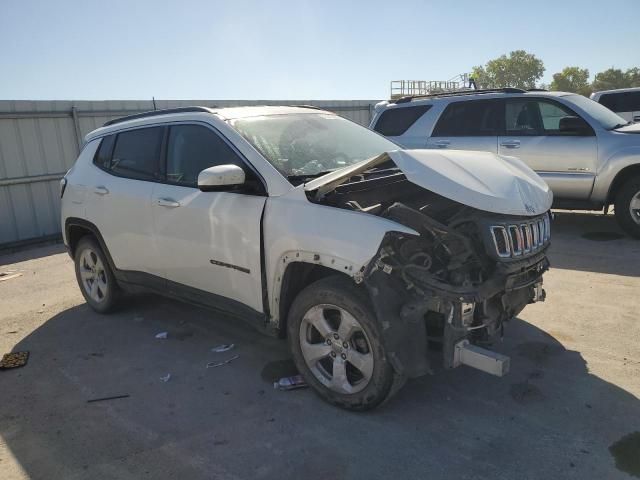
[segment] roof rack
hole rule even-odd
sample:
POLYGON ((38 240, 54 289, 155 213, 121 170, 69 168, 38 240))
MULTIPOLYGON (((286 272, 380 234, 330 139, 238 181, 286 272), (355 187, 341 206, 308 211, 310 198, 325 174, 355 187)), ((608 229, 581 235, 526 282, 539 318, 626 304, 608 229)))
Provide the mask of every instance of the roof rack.
POLYGON ((167 114, 176 113, 183 113, 200 112, 211 113, 211 109, 204 107, 192 106, 194 107, 183 107, 150 111, 126 116, 112 120, 108 121, 103 125, 104 127, 109 126, 131 120, 150 117, 167 114))
POLYGON ((548 91, 548 89, 544 88, 530 88, 526 90, 529 92, 535 92, 544 91, 548 91))
POLYGON ((497 93, 526 93, 526 90, 516 88, 506 87, 508 88, 487 89, 467 90, 453 91, 429 94, 422 95, 406 96, 390 102, 397 104, 410 102, 414 99, 419 98, 430 98, 452 96, 497 93))

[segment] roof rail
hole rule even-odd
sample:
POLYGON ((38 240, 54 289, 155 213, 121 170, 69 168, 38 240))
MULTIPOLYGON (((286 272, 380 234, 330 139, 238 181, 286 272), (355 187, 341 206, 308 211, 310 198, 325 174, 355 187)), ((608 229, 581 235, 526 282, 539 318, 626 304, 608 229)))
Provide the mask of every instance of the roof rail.
POLYGON ((303 105, 290 105, 291 107, 304 108, 320 110, 323 110, 323 108, 319 107, 320 106, 301 104, 303 105))
POLYGON ((423 98, 429 98, 453 96, 482 94, 497 93, 526 93, 526 90, 517 88, 505 87, 507 88, 487 89, 465 90, 444 92, 422 95, 408 96, 402 97, 394 101, 390 101, 390 103, 400 104, 401 103, 408 103, 414 99, 423 98))
POLYGON ((131 120, 150 117, 167 114, 176 113, 180 113, 201 112, 212 113, 211 109, 205 107, 193 106, 191 107, 183 107, 159 110, 150 111, 137 114, 134 114, 108 121, 103 125, 104 127, 109 126, 131 120))
POLYGON ((526 90, 529 92, 535 92, 544 91, 548 91, 548 89, 544 88, 531 88, 526 90))

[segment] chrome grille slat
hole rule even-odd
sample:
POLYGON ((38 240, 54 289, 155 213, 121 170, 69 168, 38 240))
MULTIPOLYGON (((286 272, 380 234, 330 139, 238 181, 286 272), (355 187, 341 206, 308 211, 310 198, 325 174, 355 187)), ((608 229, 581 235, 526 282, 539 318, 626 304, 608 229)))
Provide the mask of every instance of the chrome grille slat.
POLYGON ((549 215, 547 214, 543 217, 522 223, 514 224, 494 225, 490 227, 493 243, 498 257, 503 258, 509 258, 518 257, 536 252, 545 246, 550 238, 550 222, 549 215))

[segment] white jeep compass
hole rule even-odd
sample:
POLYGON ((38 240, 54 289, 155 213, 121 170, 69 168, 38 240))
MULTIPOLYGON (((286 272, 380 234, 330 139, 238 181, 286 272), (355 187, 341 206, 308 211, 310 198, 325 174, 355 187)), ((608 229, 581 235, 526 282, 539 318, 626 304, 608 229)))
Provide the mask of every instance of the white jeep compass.
POLYGON ((504 323, 520 313, 528 303, 544 299, 541 276, 548 267, 546 252, 550 239, 550 189, 533 171, 516 159, 478 152, 419 150, 406 151, 376 133, 333 114, 310 107, 252 107, 217 109, 193 107, 140 114, 113 121, 89 134, 78 160, 61 182, 63 238, 75 263, 77 279, 87 303, 98 312, 110 311, 124 292, 144 289, 222 310, 252 322, 264 332, 287 337, 295 363, 309 384, 327 401, 356 411, 375 407, 397 390, 404 380, 431 372, 429 348, 438 351, 445 369, 464 364, 501 376, 508 370, 509 358, 484 348, 501 335, 504 323))

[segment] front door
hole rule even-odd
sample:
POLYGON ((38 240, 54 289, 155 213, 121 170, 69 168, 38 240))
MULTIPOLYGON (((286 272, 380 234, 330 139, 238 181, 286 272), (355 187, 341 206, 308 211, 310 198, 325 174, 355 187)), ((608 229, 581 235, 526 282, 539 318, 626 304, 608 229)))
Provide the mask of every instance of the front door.
POLYGON ((198 172, 215 165, 234 164, 241 166, 250 178, 252 173, 249 167, 224 140, 212 129, 203 125, 187 124, 177 124, 169 127, 166 151, 166 183, 159 183, 154 185, 151 199, 159 273, 172 282, 242 303, 259 312, 263 311, 262 302, 260 233, 260 222, 266 196, 250 192, 236 191, 202 192, 197 187, 198 172))
POLYGON ((589 199, 596 173, 597 159, 597 140, 594 132, 568 132, 560 130, 560 119, 567 116, 580 116, 559 102, 546 99, 517 97, 506 99, 504 113, 504 134, 498 138, 499 154, 518 157, 541 176, 548 184, 556 198, 579 200, 589 199))

